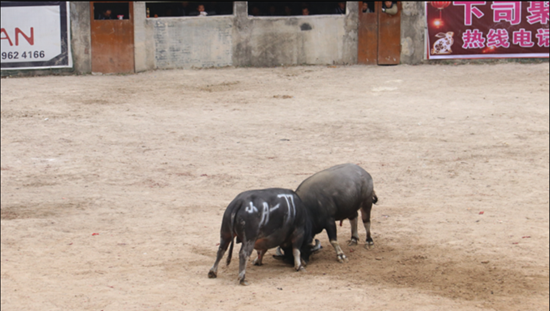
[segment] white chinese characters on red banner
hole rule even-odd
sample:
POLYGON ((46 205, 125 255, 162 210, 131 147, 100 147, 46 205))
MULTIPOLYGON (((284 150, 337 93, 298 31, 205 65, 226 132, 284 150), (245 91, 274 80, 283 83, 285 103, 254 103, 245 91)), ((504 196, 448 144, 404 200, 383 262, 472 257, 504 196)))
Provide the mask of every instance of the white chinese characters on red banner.
POLYGON ((458 58, 536 57, 549 57, 549 1, 496 1, 492 2, 484 1, 435 1, 426 3, 426 15, 428 23, 428 59, 458 58))

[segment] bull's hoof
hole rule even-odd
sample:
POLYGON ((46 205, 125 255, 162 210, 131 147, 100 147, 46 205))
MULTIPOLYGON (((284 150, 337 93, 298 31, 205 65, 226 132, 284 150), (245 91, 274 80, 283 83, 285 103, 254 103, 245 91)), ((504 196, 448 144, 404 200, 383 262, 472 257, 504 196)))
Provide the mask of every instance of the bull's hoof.
POLYGON ((353 236, 349 242, 348 241, 348 246, 356 246, 358 243, 358 239, 354 237, 353 236))
POLYGON ((210 270, 212 271, 209 271, 208 276, 210 278, 216 278, 217 276, 217 275, 214 271, 210 270))
POLYGON ((253 265, 257 266, 261 266, 264 264, 260 262, 256 259, 256 260, 253 261, 253 265))
POLYGON ((341 255, 337 255, 337 259, 340 263, 344 263, 349 261, 349 259, 344 255, 346 254, 339 254, 341 255))
POLYGON ((370 249, 374 248, 374 243, 371 239, 370 241, 367 241, 365 245, 365 249, 369 250, 370 249))
POLYGON ((247 286, 250 284, 245 280, 240 280, 239 284, 243 286, 247 286))
POLYGON ((295 270, 298 272, 307 272, 304 266, 301 266, 297 269, 295 270))

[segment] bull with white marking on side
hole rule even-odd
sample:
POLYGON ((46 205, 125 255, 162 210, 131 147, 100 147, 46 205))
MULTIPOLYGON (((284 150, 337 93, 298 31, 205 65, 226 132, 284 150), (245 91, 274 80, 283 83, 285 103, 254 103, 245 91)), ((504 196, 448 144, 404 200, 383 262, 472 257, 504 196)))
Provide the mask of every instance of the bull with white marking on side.
POLYGON ((245 272, 246 264, 253 250, 257 249, 258 257, 254 262, 255 265, 262 265, 262 259, 267 250, 279 246, 292 252, 294 259, 294 268, 298 271, 303 270, 301 258, 301 249, 308 253, 311 240, 311 225, 305 209, 299 197, 291 190, 275 188, 260 190, 252 190, 241 193, 229 204, 223 216, 220 234, 220 243, 215 262, 207 275, 211 278, 216 278, 219 263, 230 244, 229 252, 226 265, 230 265, 235 235, 237 239, 237 243, 241 242, 242 244, 239 254, 239 274, 238 278, 241 285, 249 285, 245 280, 245 272))
MULTIPOLYGON (((374 243, 371 236, 370 225, 370 217, 372 206, 378 199, 373 189, 373 181, 371 175, 362 168, 354 164, 341 164, 321 171, 309 177, 300 184, 296 191, 307 209, 312 225, 312 237, 319 233, 325 228, 330 242, 337 254, 337 260, 341 262, 348 261, 337 240, 336 220, 350 219, 352 235, 350 244, 357 244, 359 237, 357 229, 358 217, 358 210, 361 210, 363 224, 366 230, 366 249, 370 248, 374 243)), ((285 252, 284 256, 290 256, 287 249, 281 247, 285 252)), ((303 257, 307 262, 309 253, 304 253, 303 257)))

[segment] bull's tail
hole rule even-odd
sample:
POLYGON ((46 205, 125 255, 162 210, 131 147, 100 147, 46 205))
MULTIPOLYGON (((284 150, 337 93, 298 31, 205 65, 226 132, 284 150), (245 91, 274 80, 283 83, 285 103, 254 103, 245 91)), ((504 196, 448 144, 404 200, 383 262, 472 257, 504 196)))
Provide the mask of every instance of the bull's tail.
POLYGON ((226 262, 227 266, 229 265, 231 261, 233 248, 234 244, 234 237, 232 236, 231 242, 228 255, 226 262))
POLYGON ((241 208, 242 204, 241 200, 235 200, 230 204, 231 214, 230 228, 231 232, 231 242, 228 255, 226 262, 227 265, 229 265, 231 261, 234 243, 235 235, 235 226, 234 228, 235 223, 235 219, 236 215, 240 208, 241 208))
POLYGON ((378 202, 378 198, 374 190, 373 191, 373 199, 372 203, 375 204, 378 202))

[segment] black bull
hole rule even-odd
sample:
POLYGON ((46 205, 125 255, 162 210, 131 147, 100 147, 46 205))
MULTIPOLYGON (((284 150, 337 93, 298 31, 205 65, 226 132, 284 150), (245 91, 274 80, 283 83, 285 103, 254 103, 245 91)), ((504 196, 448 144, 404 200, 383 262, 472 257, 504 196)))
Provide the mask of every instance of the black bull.
POLYGON ((218 264, 230 244, 230 248, 226 264, 230 264, 235 235, 238 242, 243 242, 239 254, 239 280, 241 285, 247 285, 245 278, 245 272, 246 264, 253 250, 257 249, 258 257, 254 262, 255 265, 262 265, 262 259, 268 249, 280 246, 293 254, 294 266, 298 271, 303 269, 300 250, 307 253, 310 249, 311 237, 311 226, 308 220, 307 213, 300 199, 292 190, 275 188, 271 189, 246 191, 240 194, 229 204, 223 216, 220 234, 220 242, 215 263, 207 274, 211 278, 217 277, 218 264))
MULTIPOLYGON (((309 177, 300 184, 296 191, 307 209, 312 226, 312 237, 326 229, 330 243, 336 251, 338 262, 348 261, 338 242, 336 221, 340 220, 349 219, 351 226, 351 238, 350 245, 356 245, 359 238, 357 227, 358 223, 358 210, 361 210, 362 219, 366 232, 366 249, 370 248, 374 244, 370 230, 371 224, 370 219, 372 206, 378 199, 373 189, 373 180, 369 173, 357 165, 353 164, 341 164, 321 171, 309 177)), ((284 251, 284 257, 293 257, 287 248, 281 247, 284 251)), ((309 253, 305 252, 301 255, 305 261, 309 261, 309 253)))

